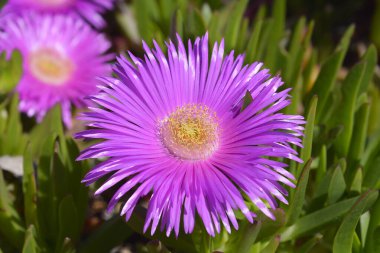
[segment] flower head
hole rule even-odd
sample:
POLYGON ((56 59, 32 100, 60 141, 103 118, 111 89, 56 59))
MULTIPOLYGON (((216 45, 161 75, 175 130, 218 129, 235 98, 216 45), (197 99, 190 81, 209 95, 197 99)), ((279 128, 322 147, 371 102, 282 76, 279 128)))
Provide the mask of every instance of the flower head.
POLYGON ((251 223, 256 215, 245 203, 251 202, 266 215, 274 219, 270 210, 277 207, 275 198, 285 203, 287 193, 282 184, 294 187, 292 175, 284 168, 288 165, 278 160, 286 158, 301 162, 291 144, 301 146, 299 137, 302 133, 304 121, 302 116, 286 115, 278 112, 290 103, 288 89, 277 91, 282 84, 280 77, 269 78, 268 70, 261 70, 262 62, 243 66, 243 55, 238 55, 235 59, 233 51, 224 57, 224 42, 215 43, 209 59, 208 34, 201 38, 197 38, 194 43, 188 41, 187 50, 179 37, 177 49, 172 42, 167 43, 168 53, 166 57, 156 42, 153 50, 144 43, 145 57, 140 59, 129 53, 132 62, 121 56, 113 70, 119 78, 103 78, 104 84, 99 94, 90 98, 100 106, 81 116, 91 128, 76 135, 80 138, 102 139, 102 141, 83 151, 78 159, 108 157, 87 174, 83 181, 88 185, 105 176, 110 177, 95 193, 99 194, 116 185, 118 189, 109 203, 109 209, 113 209, 118 202, 127 199, 120 212, 128 220, 139 200, 146 195, 149 201, 144 230, 151 226, 151 234, 155 232, 158 225, 169 235, 173 230, 178 235, 181 225, 186 233, 193 232, 196 214, 200 216, 208 233, 212 235, 220 233, 222 223, 228 232, 232 226, 238 229, 238 223, 233 210, 239 209, 251 223), (243 99, 248 91, 254 100, 241 112, 243 99))
POLYGON ((95 77, 109 74, 111 70, 107 62, 111 59, 112 55, 103 54, 109 49, 110 44, 103 35, 96 33, 84 22, 75 18, 59 15, 40 15, 36 13, 25 13, 20 16, 14 16, 4 19, 2 25, 3 31, 0 35, 0 51, 5 51, 8 55, 14 50, 19 50, 23 58, 23 75, 17 87, 20 99, 20 110, 27 113, 29 117, 36 116, 38 121, 42 119, 48 110, 57 103, 61 104, 65 123, 69 126, 71 119, 71 105, 78 107, 85 106, 84 96, 92 94, 97 91, 96 85, 99 84, 95 77))
POLYGON ((114 0, 9 0, 3 11, 5 13, 17 13, 22 12, 26 10, 30 10, 49 13, 64 14, 76 15, 82 17, 96 27, 101 28, 105 23, 101 15, 101 13, 112 8, 114 0))

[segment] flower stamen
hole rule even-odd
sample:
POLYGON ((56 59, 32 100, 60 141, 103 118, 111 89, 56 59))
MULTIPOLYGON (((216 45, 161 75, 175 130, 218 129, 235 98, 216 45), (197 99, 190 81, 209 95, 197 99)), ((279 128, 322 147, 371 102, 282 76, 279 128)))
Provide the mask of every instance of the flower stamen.
POLYGON ((160 135, 163 143, 169 151, 172 154, 180 158, 188 160, 202 160, 208 158, 217 149, 219 140, 218 135, 218 127, 217 118, 215 112, 211 112, 207 106, 198 104, 188 104, 178 108, 166 118, 160 122, 160 135))
POLYGON ((60 86, 70 79, 72 73, 74 69, 73 63, 67 58, 55 50, 49 49, 40 49, 31 53, 29 60, 29 65, 31 72, 36 78, 45 83, 56 86, 60 86))

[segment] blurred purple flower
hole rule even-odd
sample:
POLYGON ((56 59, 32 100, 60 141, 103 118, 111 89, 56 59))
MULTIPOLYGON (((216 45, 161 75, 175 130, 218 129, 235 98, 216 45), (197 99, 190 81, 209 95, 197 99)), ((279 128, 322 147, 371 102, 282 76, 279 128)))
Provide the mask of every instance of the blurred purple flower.
POLYGON ((113 6, 114 0, 8 0, 8 2, 4 8, 2 13, 17 13, 22 12, 26 10, 32 10, 42 12, 64 14, 76 15, 82 17, 96 27, 99 28, 103 27, 105 24, 101 14, 106 10, 110 10, 113 6))
POLYGON ((19 50, 23 58, 23 74, 16 89, 20 98, 20 110, 27 113, 29 117, 36 116, 38 121, 42 120, 47 111, 56 104, 61 104, 65 124, 70 127, 71 121, 71 105, 82 107, 88 104, 82 99, 87 95, 96 93, 98 82, 95 77, 110 74, 111 69, 107 61, 111 60, 114 56, 104 53, 110 48, 110 44, 103 35, 93 31, 86 23, 79 19, 62 15, 51 15, 29 12, 19 16, 12 16, 2 20, 0 38, 0 51, 5 51, 9 56, 13 50, 19 50))
POLYGON ((104 84, 99 94, 90 98, 100 106, 84 113, 81 117, 91 129, 78 133, 75 137, 103 140, 83 151, 78 160, 93 158, 109 158, 92 169, 82 181, 88 185, 107 175, 111 176, 94 194, 99 194, 116 185, 118 189, 109 203, 108 210, 112 210, 118 202, 127 196, 127 200, 120 213, 128 220, 139 200, 146 195, 150 198, 144 231, 150 226, 152 235, 159 225, 169 236, 173 229, 178 236, 182 222, 185 233, 191 233, 194 228, 196 213, 200 216, 208 233, 213 236, 221 231, 221 222, 229 233, 231 223, 236 230, 239 226, 233 210, 239 209, 251 223, 256 216, 246 203, 251 202, 270 218, 276 219, 270 210, 278 207, 275 198, 285 203, 287 192, 280 183, 293 187, 294 177, 284 168, 288 166, 277 158, 287 158, 301 162, 291 144, 302 147, 300 138, 302 134, 304 121, 302 116, 281 114, 280 110, 290 104, 288 89, 277 91, 283 83, 279 77, 270 78, 267 69, 261 70, 262 63, 243 65, 243 55, 234 56, 234 51, 224 57, 224 42, 215 43, 209 59, 208 34, 201 38, 197 38, 193 44, 189 41, 187 50, 178 36, 178 49, 171 41, 167 44, 168 50, 167 58, 155 41, 155 49, 150 49, 144 42, 145 58, 140 59, 129 53, 132 63, 122 56, 118 58, 114 71, 119 78, 103 78, 104 84), (254 100, 242 111, 243 98, 248 90, 254 100))

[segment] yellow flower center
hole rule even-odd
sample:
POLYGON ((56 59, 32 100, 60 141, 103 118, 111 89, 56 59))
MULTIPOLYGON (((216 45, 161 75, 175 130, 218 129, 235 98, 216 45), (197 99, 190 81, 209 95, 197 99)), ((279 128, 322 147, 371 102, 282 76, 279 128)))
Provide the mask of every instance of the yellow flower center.
POLYGON ((202 160, 207 158, 214 153, 217 148, 219 143, 218 132, 218 126, 216 114, 210 111, 208 107, 204 105, 194 104, 189 104, 178 108, 166 118, 160 122, 160 135, 163 143, 170 153, 180 158, 188 160, 202 160))
POLYGON ((70 79, 72 73, 74 69, 73 63, 67 58, 55 50, 51 49, 41 49, 31 53, 29 60, 29 65, 31 72, 36 78, 45 83, 50 85, 59 86, 63 84, 70 79))

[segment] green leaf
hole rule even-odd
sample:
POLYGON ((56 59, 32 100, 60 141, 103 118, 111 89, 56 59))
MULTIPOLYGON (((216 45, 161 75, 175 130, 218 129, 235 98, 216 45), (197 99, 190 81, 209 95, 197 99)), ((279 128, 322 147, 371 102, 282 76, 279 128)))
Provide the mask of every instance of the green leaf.
POLYGON ((63 152, 61 147, 58 151, 59 160, 55 159, 57 163, 54 176, 57 193, 60 192, 63 197, 70 194, 73 196, 75 205, 78 212, 78 226, 82 226, 86 217, 86 213, 88 201, 88 187, 81 183, 82 179, 89 169, 88 162, 86 161, 77 162, 76 159, 79 155, 79 150, 74 140, 70 139, 60 139, 60 145, 62 147, 62 145, 66 150, 66 152, 63 152), (62 163, 66 160, 66 164, 62 163), (66 143, 63 145, 61 143, 62 142, 66 143))
POLYGON ((319 104, 317 113, 316 118, 316 122, 320 122, 324 114, 328 98, 333 87, 339 70, 341 66, 348 47, 349 42, 352 35, 354 31, 354 26, 351 26, 346 32, 341 40, 340 44, 337 49, 335 53, 331 55, 328 59, 322 66, 321 70, 315 83, 313 87, 305 101, 307 102, 313 94, 317 95, 319 99, 319 104))
POLYGON ((20 241, 23 241, 25 230, 22 222, 20 217, 15 208, 12 204, 9 191, 8 191, 5 179, 4 179, 2 170, 0 167, 0 233, 1 237, 6 239, 10 244, 19 249, 21 248, 20 241))
POLYGON ((378 155, 380 151, 380 130, 378 133, 369 139, 368 143, 361 159, 360 162, 362 164, 365 166, 365 173, 367 170, 367 166, 372 163, 372 159, 373 161, 378 155))
POLYGON ((261 252, 262 253, 274 253, 276 252, 280 242, 280 236, 274 236, 270 242, 268 244, 261 252))
POLYGON ((374 45, 370 45, 365 54, 363 57, 363 61, 367 62, 366 63, 366 69, 362 78, 361 84, 360 87, 359 94, 367 91, 370 84, 373 78, 373 74, 377 63, 377 53, 376 49, 374 45))
POLYGON ((331 205, 300 218, 292 225, 286 228, 283 232, 281 236, 281 241, 288 241, 296 238, 301 235, 306 235, 311 232, 331 222, 335 221, 340 218, 346 213, 347 213, 354 204, 358 199, 360 197, 355 197, 353 198, 345 199, 335 204, 331 205))
POLYGON ((333 253, 344 253, 351 252, 352 248, 353 240, 354 235, 356 226, 362 213, 363 213, 365 209, 371 206, 376 200, 378 196, 378 191, 367 191, 358 199, 354 205, 350 210, 343 220, 340 226, 334 239, 333 248, 333 253))
POLYGON ((58 214, 59 227, 58 228, 59 231, 58 236, 58 245, 63 245, 65 238, 70 238, 70 240, 74 242, 78 240, 80 235, 80 231, 82 230, 82 224, 78 222, 78 212, 75 205, 73 197, 69 195, 62 199, 59 205, 58 214))
POLYGON ((75 247, 70 238, 65 238, 61 248, 56 252, 59 253, 74 253, 76 252, 75 247))
POLYGON ((317 168, 315 184, 318 185, 320 184, 322 180, 324 175, 326 174, 327 160, 327 150, 325 145, 323 145, 321 149, 320 156, 319 154, 319 159, 318 168, 317 168))
POLYGON ((302 91, 303 81, 302 76, 299 76, 295 83, 291 83, 289 84, 294 85, 292 90, 290 92, 291 98, 292 96, 292 101, 290 105, 283 109, 286 114, 292 115, 297 114, 299 109, 302 104, 302 91))
POLYGON ((58 220, 57 213, 58 205, 58 201, 55 190, 54 181, 52 177, 52 173, 54 169, 54 152, 56 145, 56 141, 57 137, 55 134, 51 134, 45 137, 45 142, 41 151, 41 156, 38 163, 37 184, 37 215, 39 227, 39 234, 49 242, 54 242, 56 239, 58 231, 57 228, 58 220))
POLYGON ((300 74, 302 70, 302 62, 304 58, 304 55, 307 51, 310 46, 310 35, 312 32, 314 24, 312 21, 307 29, 307 33, 305 37, 305 29, 306 19, 302 16, 297 23, 291 38, 289 49, 289 53, 287 54, 287 58, 283 75, 285 82, 291 85, 301 78, 300 74))
POLYGON ((243 106, 242 104, 241 113, 253 100, 253 99, 250 92, 248 91, 247 91, 243 99, 243 106))
MULTIPOLYGON (((302 89, 303 94, 309 93, 315 83, 315 78, 317 78, 316 73, 318 72, 317 63, 317 53, 316 49, 311 49, 311 53, 310 57, 307 58, 307 62, 304 70, 302 74, 303 80, 304 80, 303 91, 302 89)), ((306 104, 310 102, 308 100, 306 104)))
POLYGON ((247 38, 248 34, 249 20, 248 18, 243 18, 242 22, 239 29, 239 37, 244 39, 242 39, 238 40, 236 46, 235 45, 235 50, 237 50, 237 52, 244 52, 246 47, 247 42, 245 38, 247 38))
POLYGON ((363 76, 366 69, 366 63, 364 62, 358 64, 352 68, 342 85, 343 99, 341 103, 345 106, 340 106, 335 114, 335 120, 340 124, 344 126, 343 130, 340 134, 335 141, 335 147, 339 155, 343 156, 347 156, 349 151, 352 134, 354 125, 355 115, 356 101, 363 76))
POLYGON ((279 52, 279 43, 283 36, 285 25, 285 21, 286 7, 285 0, 275 0, 273 4, 272 13, 272 18, 273 22, 271 22, 269 37, 267 46, 266 56, 264 62, 266 66, 273 71, 276 71, 278 66, 278 61, 277 63, 279 52))
POLYGON ((63 129, 61 117, 61 111, 60 106, 56 106, 50 110, 46 115, 41 123, 34 127, 30 134, 30 147, 33 157, 39 157, 44 147, 45 142, 47 136, 58 134, 63 135, 63 129))
POLYGON ((350 149, 349 156, 351 161, 359 161, 361 158, 364 152, 364 148, 366 140, 368 123, 369 115, 369 110, 370 106, 367 102, 361 106, 361 107, 356 114, 355 121, 354 129, 352 139, 350 145, 350 149))
POLYGON ((251 224, 247 222, 242 224, 242 225, 239 229, 239 233, 234 233, 229 236, 229 240, 227 242, 225 252, 228 253, 240 252, 245 253, 249 253, 249 251, 251 247, 254 243, 260 231, 262 226, 262 222, 261 221, 257 221, 253 224, 251 224))
POLYGON ((167 246, 172 247, 182 252, 196 252, 195 247, 192 243, 190 236, 191 235, 181 234, 177 238, 172 237, 167 237, 165 233, 156 231, 152 237, 148 232, 144 234, 143 231, 144 222, 146 213, 146 209, 145 209, 140 206, 135 206, 135 210, 130 219, 127 223, 133 230, 140 234, 142 234, 147 238, 155 240, 159 240, 167 246))
POLYGON ((7 1, 5 0, 1 0, 0 3, 0 8, 1 8, 5 5, 7 1))
POLYGON ((380 161, 380 156, 378 156, 369 163, 366 167, 366 172, 363 183, 367 188, 374 188, 378 183, 380 179, 380 171, 379 167, 380 161))
POLYGON ((202 34, 206 33, 206 23, 201 13, 198 9, 194 8, 196 9, 190 11, 189 13, 188 20, 183 23, 187 24, 189 31, 190 32, 194 34, 202 34))
POLYGON ((137 22, 134 16, 131 6, 124 2, 119 2, 119 7, 120 11, 115 13, 115 17, 122 31, 128 38, 130 40, 134 43, 137 44, 141 42, 141 38, 138 30, 137 23, 137 22))
POLYGON ((358 168, 356 172, 350 189, 351 191, 355 191, 360 193, 362 188, 363 175, 362 170, 361 168, 358 168))
POLYGON ((243 17, 244 12, 248 2, 248 0, 240 0, 236 2, 234 7, 230 15, 230 16, 234 18, 228 20, 226 28, 225 33, 229 35, 225 37, 225 41, 226 49, 230 50, 234 49, 237 43, 238 39, 242 39, 244 38, 239 38, 239 31, 243 17))
POLYGON ((303 244, 297 251, 299 253, 307 253, 311 251, 315 245, 319 243, 322 240, 323 236, 323 235, 318 233, 303 244))
POLYGON ((287 68, 284 74, 288 78, 284 79, 288 81, 291 80, 290 76, 293 71, 291 70, 293 69, 292 62, 294 65, 294 61, 296 56, 301 49, 300 45, 302 44, 302 40, 306 22, 306 18, 305 17, 301 17, 298 21, 295 27, 291 37, 289 49, 289 55, 286 68, 287 68))
POLYGON ((252 62, 256 60, 256 58, 259 42, 260 37, 263 25, 263 20, 258 20, 258 21, 254 23, 254 27, 252 31, 249 39, 247 44, 246 53, 246 60, 250 62, 252 62))
POLYGON ((22 74, 22 57, 19 51, 13 51, 11 57, 10 55, 10 59, 7 59, 6 54, 4 51, 0 56, 0 93, 6 93, 12 91, 16 86, 18 84, 22 74))
POLYGON ((113 248, 125 240, 133 234, 133 232, 129 226, 126 223, 123 218, 124 217, 116 216, 103 223, 100 227, 90 234, 90 236, 80 245, 79 249, 79 253, 105 252, 109 252, 113 248))
POLYGON ((334 203, 341 198, 341 197, 344 193, 346 188, 346 185, 341 166, 339 164, 335 169, 332 175, 328 190, 328 194, 327 203, 330 204, 334 203))
POLYGON ((367 253, 375 253, 379 252, 380 246, 379 240, 378 240, 380 233, 380 198, 378 198, 375 203, 373 207, 370 210, 370 219, 367 232, 367 236, 365 239, 365 245, 364 252, 367 253))
POLYGON ((202 226, 195 228, 191 235, 192 237, 192 242, 195 246, 195 252, 211 252, 213 247, 213 242, 212 237, 208 234, 206 230, 201 224, 200 222, 195 222, 202 226))
POLYGON ((211 17, 208 27, 210 41, 219 41, 222 39, 222 35, 220 31, 221 31, 226 21, 226 18, 224 17, 224 13, 214 13, 211 17))
POLYGON ((367 234, 369 226, 370 216, 370 212, 368 211, 364 213, 360 216, 360 238, 362 238, 361 242, 360 243, 360 247, 361 245, 364 249, 365 243, 365 239, 367 238, 367 234))
POLYGON ((37 195, 36 182, 35 175, 33 167, 33 161, 29 147, 24 152, 23 162, 24 174, 22 179, 23 181, 24 206, 25 210, 25 217, 26 225, 37 224, 37 195))
POLYGON ((22 249, 22 253, 39 253, 40 251, 38 247, 38 245, 36 241, 36 231, 33 225, 30 225, 26 233, 26 235, 24 245, 22 249))
MULTIPOLYGON (((274 21, 273 19, 267 19, 263 20, 263 28, 262 26, 260 37, 256 54, 256 60, 259 60, 265 62, 265 66, 269 68, 269 66, 267 66, 266 55, 267 50, 269 41, 270 41, 270 36, 272 32, 272 28, 274 21)), ((272 71, 275 71, 273 68, 272 71)))
POLYGON ((305 199, 306 188, 307 188, 309 176, 312 160, 310 159, 305 165, 298 180, 298 183, 294 194, 292 198, 291 199, 289 207, 287 214, 288 214, 287 224, 292 224, 297 220, 301 213, 305 199))
POLYGON ((262 225, 260 232, 257 238, 257 241, 261 241, 268 238, 272 237, 278 233, 280 229, 281 229, 285 226, 286 220, 286 216, 285 211, 279 208, 271 211, 275 217, 275 220, 272 220, 262 213, 258 213, 258 217, 255 219, 261 221, 262 225))
MULTIPOLYGON (((315 119, 317 107, 318 99, 315 95, 312 99, 310 108, 309 108, 306 119, 307 122, 305 128, 303 140, 303 148, 300 153, 300 158, 304 161, 308 161, 311 157, 312 148, 313 136, 315 119)), ((300 169, 300 163, 299 165, 298 163, 296 173, 298 177, 300 169)))
POLYGON ((171 24, 171 37, 174 38, 175 38, 177 33, 182 37, 183 35, 183 29, 184 25, 182 13, 180 10, 178 10, 174 13, 173 18, 171 24))
POLYGON ((13 95, 10 105, 9 112, 5 129, 4 134, 0 138, 0 143, 8 143, 0 148, 2 153, 8 155, 18 155, 23 153, 25 148, 26 143, 26 139, 22 128, 21 119, 19 111, 19 100, 17 95, 13 95))
POLYGON ((135 15, 137 23, 138 30, 142 38, 143 39, 149 44, 153 43, 151 42, 153 38, 155 30, 155 26, 154 21, 158 16, 158 11, 159 9, 156 1, 146 0, 140 0, 138 1, 134 1, 132 2, 135 15))

